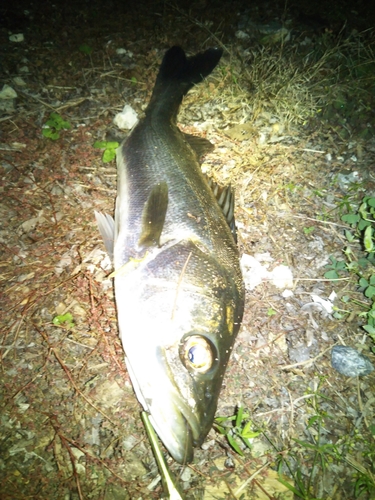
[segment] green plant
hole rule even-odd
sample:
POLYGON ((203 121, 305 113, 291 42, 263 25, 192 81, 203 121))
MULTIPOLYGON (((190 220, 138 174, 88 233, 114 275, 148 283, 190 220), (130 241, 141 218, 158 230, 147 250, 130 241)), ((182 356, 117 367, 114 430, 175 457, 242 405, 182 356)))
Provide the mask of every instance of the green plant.
MULTIPOLYGON (((364 302, 351 301, 352 304, 361 305, 361 310, 355 312, 365 321, 363 328, 375 342, 375 197, 365 196, 357 208, 353 207, 352 203, 344 205, 351 211, 341 216, 341 220, 351 226, 351 230, 345 230, 345 235, 349 245, 343 249, 345 260, 338 261, 332 255, 330 258, 330 264, 325 268, 329 269, 324 276, 329 279, 333 280, 339 278, 339 273, 343 272, 350 273, 356 277, 359 291, 364 294, 364 302), (353 249, 350 245, 357 242, 361 242, 362 250, 353 249)), ((351 314, 349 297, 346 296, 341 299, 348 307, 344 310, 336 308, 337 313, 351 314)))
POLYGON ((312 233, 315 229, 315 227, 314 226, 310 226, 308 227, 304 227, 303 230, 304 234, 307 236, 312 233))
POLYGON ((326 377, 319 377, 314 390, 307 390, 306 401, 309 414, 305 431, 306 439, 292 438, 292 446, 286 449, 281 449, 276 445, 268 434, 264 432, 264 436, 276 452, 276 464, 279 475, 279 481, 299 498, 306 500, 324 500, 319 496, 320 484, 329 484, 332 478, 326 483, 325 476, 334 474, 345 469, 348 479, 347 486, 347 493, 354 492, 353 498, 374 498, 375 482, 373 474, 367 465, 373 463, 373 456, 375 452, 373 434, 371 439, 363 426, 362 430, 364 434, 356 427, 350 425, 348 432, 332 442, 332 435, 330 431, 335 425, 336 418, 334 411, 336 405, 335 401, 327 397, 325 393, 326 377), (357 463, 349 453, 361 449, 361 455, 368 457, 364 464, 357 463), (284 476, 285 471, 293 479, 289 482, 284 476), (332 407, 332 413, 327 410, 332 407))
POLYGON ((80 45, 79 49, 81 52, 90 56, 93 50, 88 44, 84 43, 85 44, 80 45))
POLYGON ((271 317, 272 316, 276 315, 277 313, 274 309, 270 307, 271 308, 268 308, 267 312, 267 316, 271 317))
POLYGON ((67 313, 63 315, 58 315, 53 318, 52 323, 56 326, 60 326, 64 324, 66 325, 64 326, 70 327, 74 326, 74 324, 73 317, 71 313, 67 313))
POLYGON ((247 448, 251 449, 252 447, 250 439, 252 439, 260 435, 262 431, 256 431, 252 430, 254 424, 249 418, 249 414, 244 412, 243 406, 238 406, 236 414, 230 417, 217 417, 214 422, 214 427, 218 432, 226 437, 230 445, 238 454, 242 456, 244 455, 241 448, 241 440, 247 448))
POLYGON ((49 118, 43 127, 42 134, 46 137, 52 140, 57 140, 60 136, 59 131, 66 129, 71 129, 71 124, 63 119, 59 114, 55 113, 51 113, 49 118))
POLYGON ((326 269, 329 269, 324 275, 325 278, 334 280, 339 278, 340 277, 339 272, 342 271, 346 271, 346 264, 344 260, 340 260, 338 261, 334 256, 330 256, 329 258, 330 262, 331 263, 326 265, 326 269))
POLYGON ((104 152, 102 158, 103 163, 107 163, 113 160, 116 156, 116 150, 119 146, 119 143, 114 141, 96 141, 93 146, 96 148, 104 149, 104 152))

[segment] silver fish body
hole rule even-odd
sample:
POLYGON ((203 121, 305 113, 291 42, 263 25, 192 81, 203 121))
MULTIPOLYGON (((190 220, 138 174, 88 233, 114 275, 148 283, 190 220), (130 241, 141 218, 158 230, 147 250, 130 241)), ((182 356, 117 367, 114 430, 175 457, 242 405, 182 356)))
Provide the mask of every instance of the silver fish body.
POLYGON ((184 135, 176 125, 178 110, 183 97, 194 84, 198 83, 214 69, 222 55, 219 49, 210 49, 188 59, 180 47, 171 47, 164 57, 145 116, 134 129, 117 151, 118 187, 114 222, 108 215, 95 214, 109 253, 113 252, 115 293, 120 335, 124 347, 126 364, 138 399, 150 416, 150 420, 167 449, 177 462, 184 463, 193 460, 193 448, 201 444, 211 428, 226 366, 243 314, 244 294, 237 247, 227 220, 201 170, 198 160, 200 154, 209 149, 210 142, 184 135))

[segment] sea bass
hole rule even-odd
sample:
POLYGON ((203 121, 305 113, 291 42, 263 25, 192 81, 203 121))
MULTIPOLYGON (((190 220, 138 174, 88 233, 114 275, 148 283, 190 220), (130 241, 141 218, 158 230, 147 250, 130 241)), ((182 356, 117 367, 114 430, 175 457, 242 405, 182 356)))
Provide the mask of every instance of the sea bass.
POLYGON ((214 185, 208 183, 200 168, 199 157, 213 147, 209 141, 182 133, 177 126, 177 114, 184 95, 215 68, 222 54, 220 49, 210 49, 188 58, 180 47, 171 47, 164 56, 145 115, 117 151, 118 189, 114 220, 107 214, 95 213, 108 253, 113 257, 115 294, 120 335, 124 349, 126 365, 137 397, 150 417, 151 423, 172 457, 182 464, 193 460, 193 447, 201 445, 212 425, 225 369, 243 316, 244 292, 237 247, 233 234, 233 196, 230 189, 221 191, 214 185))

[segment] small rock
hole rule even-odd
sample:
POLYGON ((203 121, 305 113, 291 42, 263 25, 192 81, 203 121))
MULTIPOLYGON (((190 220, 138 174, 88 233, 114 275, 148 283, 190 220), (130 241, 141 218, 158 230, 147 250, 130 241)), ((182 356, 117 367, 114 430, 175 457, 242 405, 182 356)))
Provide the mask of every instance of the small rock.
POLYGON ((13 78, 13 80, 14 84, 21 87, 25 87, 27 85, 25 81, 20 77, 17 76, 13 78))
POLYGON ((0 92, 0 110, 9 113, 15 111, 15 99, 17 98, 17 94, 13 88, 8 85, 5 84, 0 92))
POLYGON ((0 99, 12 99, 17 98, 17 94, 13 88, 6 84, 5 84, 0 92, 0 99))
POLYGON ((331 363, 333 368, 341 374, 349 377, 362 376, 367 375, 372 372, 374 368, 368 357, 360 353, 356 349, 349 347, 340 345, 332 347, 331 358, 331 363))
POLYGON ((116 115, 113 121, 115 125, 119 127, 121 129, 129 129, 133 128, 138 121, 138 116, 134 109, 129 105, 125 105, 122 112, 117 114, 116 115))
POLYGON ((19 43, 24 41, 24 35, 21 33, 17 34, 14 34, 9 36, 9 41, 19 43))

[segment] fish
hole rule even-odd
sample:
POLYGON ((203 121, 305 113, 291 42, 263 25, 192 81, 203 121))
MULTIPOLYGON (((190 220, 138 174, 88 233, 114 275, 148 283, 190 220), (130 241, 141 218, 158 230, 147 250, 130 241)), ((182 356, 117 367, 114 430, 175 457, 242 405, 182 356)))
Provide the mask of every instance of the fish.
POLYGON ((177 125, 178 111, 187 92, 211 73, 221 59, 222 49, 212 47, 189 58, 181 47, 173 46, 164 55, 145 114, 117 150, 117 194, 114 217, 95 211, 96 219, 108 253, 113 261, 114 286, 119 332, 125 355, 125 362, 136 395, 157 434, 172 457, 181 464, 192 462, 195 448, 201 446, 212 426, 225 371, 242 320, 244 305, 244 288, 239 261, 239 253, 235 239, 234 194, 230 186, 220 188, 202 174, 199 159, 214 147, 207 139, 184 134, 177 125))

